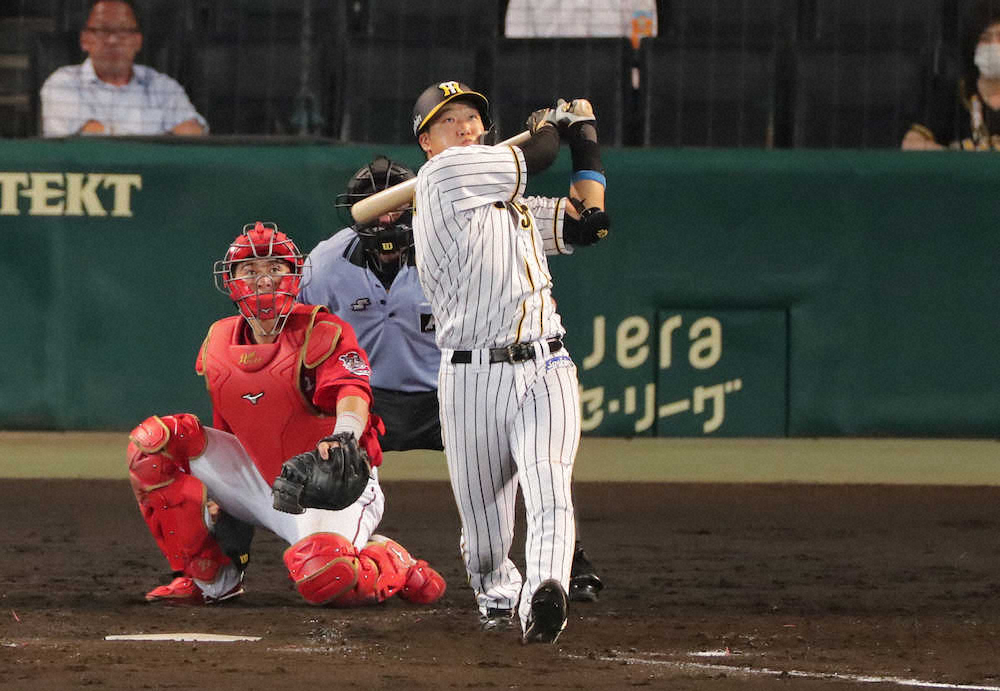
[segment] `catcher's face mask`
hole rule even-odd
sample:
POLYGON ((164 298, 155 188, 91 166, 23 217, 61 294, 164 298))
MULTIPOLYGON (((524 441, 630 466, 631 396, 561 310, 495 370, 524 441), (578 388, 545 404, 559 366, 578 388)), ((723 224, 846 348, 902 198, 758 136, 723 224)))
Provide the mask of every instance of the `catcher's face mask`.
POLYGON ((262 328, 265 322, 272 325, 262 333, 266 335, 276 335, 281 332, 294 305, 301 283, 304 258, 293 241, 272 223, 257 223, 244 226, 243 231, 231 244, 224 258, 215 263, 214 274, 217 289, 230 297, 244 317, 257 323, 255 328, 262 328))
POLYGON ((411 224, 411 212, 405 211, 396 220, 385 223, 379 223, 355 229, 360 239, 368 261, 374 270, 384 273, 395 274, 406 262, 413 245, 413 233, 411 224))

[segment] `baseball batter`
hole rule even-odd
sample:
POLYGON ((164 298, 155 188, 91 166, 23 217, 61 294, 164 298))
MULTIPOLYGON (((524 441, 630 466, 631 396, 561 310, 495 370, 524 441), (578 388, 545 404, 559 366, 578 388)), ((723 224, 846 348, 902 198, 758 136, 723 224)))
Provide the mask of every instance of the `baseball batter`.
POLYGON ((491 125, 487 97, 454 80, 430 85, 415 102, 413 131, 428 161, 418 172, 413 223, 419 277, 434 314, 441 356, 438 389, 443 438, 452 486, 462 523, 461 551, 485 628, 497 627, 516 607, 525 642, 555 642, 567 622, 567 589, 574 549, 574 516, 570 482, 580 434, 577 370, 562 341, 564 331, 552 297, 552 283, 545 254, 572 252, 572 246, 592 244, 607 235, 608 219, 603 209, 604 181, 593 113, 587 101, 579 100, 534 112, 528 121, 534 135, 520 147, 490 147, 479 144, 491 125), (528 174, 548 167, 557 155, 561 135, 570 143, 574 170, 569 199, 523 197, 528 174), (520 486, 526 510, 526 571, 524 579, 508 556, 514 533, 515 497, 520 486))
MULTIPOLYGON (((386 430, 380 441, 383 450, 443 449, 437 395, 440 352, 436 344, 433 313, 420 285, 413 247, 410 207, 384 214, 370 225, 356 224, 319 243, 310 254, 299 299, 305 303, 323 305, 352 326, 372 365, 373 410, 384 421, 386 430)), ((408 167, 380 155, 354 173, 344 193, 337 196, 337 208, 349 209, 354 203, 416 176, 408 167)), ((570 600, 594 602, 604 585, 580 542, 578 530, 572 565, 569 593, 570 600)))
POLYGON ((348 606, 380 602, 398 592, 403 599, 419 603, 434 602, 446 589, 441 576, 394 541, 374 534, 385 505, 377 470, 382 457, 376 434, 382 422, 367 411, 371 400, 369 363, 350 326, 320 307, 295 303, 305 261, 294 242, 273 224, 259 222, 245 227, 215 267, 216 285, 234 301, 240 314, 213 323, 196 358, 196 371, 203 375, 213 404, 213 426, 207 427, 190 413, 150 417, 132 431, 128 451, 129 477, 143 516, 175 575, 174 580, 147 593, 146 600, 200 604, 218 602, 241 594, 253 527, 265 527, 290 544, 283 560, 300 594, 310 603, 348 606), (329 463, 351 454, 362 461, 361 487, 337 510, 293 507, 300 513, 278 511, 277 479, 294 488, 295 474, 288 474, 289 458, 310 450, 329 463))

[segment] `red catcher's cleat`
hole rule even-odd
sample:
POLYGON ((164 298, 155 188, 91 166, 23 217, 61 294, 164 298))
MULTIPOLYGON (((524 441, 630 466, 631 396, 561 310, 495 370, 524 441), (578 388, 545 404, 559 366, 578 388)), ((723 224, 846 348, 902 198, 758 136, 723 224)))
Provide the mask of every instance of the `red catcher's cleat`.
POLYGON ((148 602, 156 602, 167 601, 175 603, 196 604, 204 604, 204 598, 201 591, 191 577, 179 576, 168 584, 153 589, 144 596, 148 602))
POLYGON ((231 590, 217 598, 206 596, 190 577, 179 576, 170 583, 156 588, 146 594, 145 599, 149 602, 164 602, 174 604, 189 604, 193 605, 212 604, 240 596, 245 592, 241 579, 231 590))

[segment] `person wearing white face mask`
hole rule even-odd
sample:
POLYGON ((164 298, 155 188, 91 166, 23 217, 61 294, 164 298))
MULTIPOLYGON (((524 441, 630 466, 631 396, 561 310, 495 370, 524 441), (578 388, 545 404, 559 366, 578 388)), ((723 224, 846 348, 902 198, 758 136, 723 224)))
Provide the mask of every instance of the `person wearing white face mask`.
POLYGON ((914 120, 902 141, 902 150, 933 150, 946 149, 977 151, 1000 150, 1000 0, 981 0, 975 7, 969 33, 964 43, 963 62, 964 74, 960 80, 946 80, 931 90, 924 117, 914 120))

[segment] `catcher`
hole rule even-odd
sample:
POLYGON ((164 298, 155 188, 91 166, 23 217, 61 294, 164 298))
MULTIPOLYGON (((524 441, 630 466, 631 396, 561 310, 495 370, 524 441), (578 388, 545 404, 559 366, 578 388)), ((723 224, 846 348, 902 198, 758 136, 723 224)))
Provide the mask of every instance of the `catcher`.
POLYGON ((369 363, 350 326, 321 307, 296 304, 305 260, 293 241, 271 223, 247 224, 215 267, 216 286, 233 300, 241 315, 221 319, 211 326, 196 359, 195 370, 204 377, 214 407, 211 428, 189 413, 149 417, 131 432, 127 453, 130 479, 141 513, 174 574, 174 580, 147 593, 146 600, 206 604, 241 596, 254 527, 263 526, 290 544, 282 558, 299 593, 313 605, 354 606, 381 602, 397 593, 405 600, 426 605, 445 593, 445 580, 424 561, 414 559, 398 542, 373 534, 381 519, 385 501, 377 477, 382 455, 376 434, 385 428, 370 411, 369 363))

